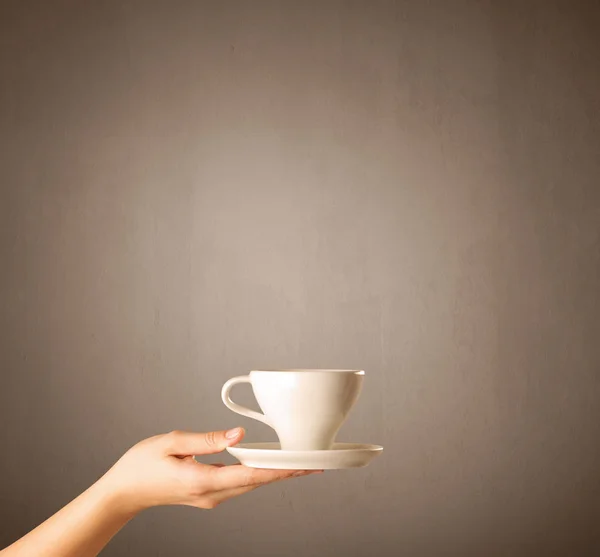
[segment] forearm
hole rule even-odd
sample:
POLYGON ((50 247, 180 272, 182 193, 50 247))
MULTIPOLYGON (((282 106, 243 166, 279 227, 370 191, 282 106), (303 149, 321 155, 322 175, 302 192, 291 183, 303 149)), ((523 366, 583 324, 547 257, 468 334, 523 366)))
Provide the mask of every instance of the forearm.
POLYGON ((135 514, 125 509, 116 493, 101 480, 51 517, 18 541, 0 552, 0 557, 87 557, 96 556, 112 538, 135 514))

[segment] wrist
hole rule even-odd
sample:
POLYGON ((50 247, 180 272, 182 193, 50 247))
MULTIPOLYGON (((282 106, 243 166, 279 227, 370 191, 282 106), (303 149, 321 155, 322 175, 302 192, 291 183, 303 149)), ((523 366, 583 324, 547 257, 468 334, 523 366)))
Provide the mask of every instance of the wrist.
POLYGON ((126 521, 130 520, 146 508, 131 491, 112 479, 109 473, 101 478, 90 488, 94 493, 100 505, 117 518, 122 519, 126 521))

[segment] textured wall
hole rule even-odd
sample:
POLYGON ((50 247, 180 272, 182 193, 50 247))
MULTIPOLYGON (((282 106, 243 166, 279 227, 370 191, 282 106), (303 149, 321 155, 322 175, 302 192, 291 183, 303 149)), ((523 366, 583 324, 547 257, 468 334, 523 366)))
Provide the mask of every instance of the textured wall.
MULTIPOLYGON (((185 508, 157 509, 140 516, 113 540, 105 555, 302 556, 482 556, 597 555, 600 550, 600 326, 600 64, 599 11, 592 2, 527 1, 202 2, 186 1, 25 2, 12 0, 0 7, 0 444, 0 543, 9 543, 55 511, 102 474, 123 451, 142 437, 176 428, 202 430, 247 424, 249 440, 274 439, 269 429, 231 414, 219 401, 222 382, 255 367, 359 367, 368 371, 364 391, 340 439, 385 444, 385 454, 367 469, 334 473, 266 488, 207 513, 185 508)), ((253 397, 239 388, 235 397, 248 404, 253 397)))

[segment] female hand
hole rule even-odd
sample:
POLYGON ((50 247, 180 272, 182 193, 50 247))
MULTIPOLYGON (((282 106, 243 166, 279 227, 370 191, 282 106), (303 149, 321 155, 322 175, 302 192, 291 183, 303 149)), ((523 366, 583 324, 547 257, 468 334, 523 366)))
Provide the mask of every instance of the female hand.
POLYGON ((308 475, 322 471, 298 471, 254 469, 239 465, 225 466, 221 464, 210 465, 197 462, 193 456, 219 453, 238 442, 245 436, 242 427, 226 431, 195 433, 176 431, 143 440, 127 451, 99 482, 114 496, 123 510, 134 514, 147 508, 159 505, 187 505, 210 510, 230 498, 249 492, 262 485, 288 478, 308 475))
POLYGON ((33 530, 0 552, 3 557, 19 557, 27 555, 43 555, 47 557, 94 557, 120 529, 140 511, 156 505, 188 505, 210 510, 229 498, 246 493, 262 485, 287 478, 311 474, 319 471, 295 471, 252 469, 241 465, 228 466, 200 464, 193 456, 218 453, 240 441, 245 433, 240 427, 226 432, 190 433, 176 431, 147 439, 135 445, 99 480, 87 490, 33 530))

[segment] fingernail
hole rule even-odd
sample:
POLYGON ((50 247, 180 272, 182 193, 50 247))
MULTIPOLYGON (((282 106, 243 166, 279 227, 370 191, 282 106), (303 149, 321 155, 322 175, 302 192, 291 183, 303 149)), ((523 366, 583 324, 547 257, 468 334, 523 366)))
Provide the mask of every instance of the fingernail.
POLYGON ((239 427, 232 429, 228 430, 225 434, 226 439, 232 439, 236 438, 240 435, 241 431, 241 427, 239 427))

